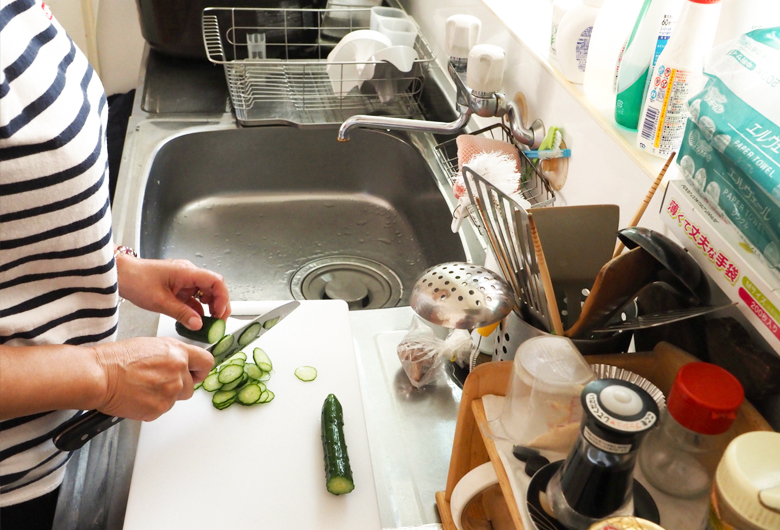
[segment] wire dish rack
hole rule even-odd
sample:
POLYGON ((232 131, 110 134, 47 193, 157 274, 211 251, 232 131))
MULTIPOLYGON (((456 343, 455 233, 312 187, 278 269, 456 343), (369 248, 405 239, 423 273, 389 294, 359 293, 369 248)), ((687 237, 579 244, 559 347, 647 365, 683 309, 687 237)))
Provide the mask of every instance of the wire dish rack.
POLYGON ((418 58, 409 72, 401 72, 387 62, 378 61, 356 62, 327 62, 328 55, 345 35, 355 30, 370 29, 370 8, 297 9, 275 8, 205 8, 202 17, 203 38, 208 58, 212 63, 224 65, 230 96, 238 121, 244 125, 255 125, 278 121, 287 121, 301 124, 324 123, 339 123, 356 114, 375 114, 409 117, 421 116, 419 102, 423 84, 429 68, 435 57, 429 45, 419 32, 414 47, 418 58), (249 57, 255 47, 248 44, 248 38, 253 44, 258 38, 265 41, 258 59, 249 57), (375 72, 370 79, 365 79, 365 71, 375 72), (360 83, 360 87, 347 90, 351 85, 360 83), (359 80, 355 71, 361 72, 359 80))
MULTIPOLYGON (((551 323, 537 259, 530 232, 528 212, 512 198, 508 196, 466 165, 462 168, 465 186, 471 203, 468 207, 469 219, 487 240, 499 267, 520 301, 519 307, 522 317, 538 328, 551 331, 551 323)), ((520 155, 522 180, 520 190, 524 198, 532 204, 531 209, 554 205, 555 194, 542 171, 529 160, 514 141, 508 128, 503 124, 499 123, 471 134, 477 135, 485 133, 514 145, 520 155)), ((456 140, 450 140, 438 145, 435 150, 439 162, 447 172, 451 181, 459 172, 456 140)))

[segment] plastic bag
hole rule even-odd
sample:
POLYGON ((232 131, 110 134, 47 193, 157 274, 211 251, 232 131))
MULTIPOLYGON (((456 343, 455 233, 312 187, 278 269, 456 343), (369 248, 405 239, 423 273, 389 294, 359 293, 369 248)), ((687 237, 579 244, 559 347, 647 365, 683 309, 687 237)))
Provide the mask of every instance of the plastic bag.
POLYGON ((471 335, 467 330, 455 329, 448 336, 445 340, 443 347, 447 358, 451 361, 456 363, 461 367, 465 367, 469 365, 473 354, 476 347, 473 342, 471 335))
POLYGON ((694 185, 708 202, 734 223, 747 241, 760 252, 772 268, 780 269, 780 108, 777 104, 780 93, 780 28, 768 28, 753 31, 712 50, 705 67, 707 83, 704 89, 689 100, 690 115, 678 159, 683 176, 694 185))
POLYGON ((398 345, 397 352, 403 368, 413 386, 420 388, 434 381, 438 375, 444 356, 444 341, 436 336, 433 330, 420 319, 415 316, 412 321, 409 331, 398 345))

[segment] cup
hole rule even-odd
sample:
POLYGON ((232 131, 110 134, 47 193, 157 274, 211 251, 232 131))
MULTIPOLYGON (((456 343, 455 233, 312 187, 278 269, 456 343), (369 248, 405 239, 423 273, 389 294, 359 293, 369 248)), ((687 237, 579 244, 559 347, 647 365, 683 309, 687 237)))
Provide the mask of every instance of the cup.
POLYGON ((400 10, 393 11, 401 11, 404 17, 390 16, 386 16, 375 14, 381 9, 385 12, 391 8, 372 8, 371 13, 371 26, 372 30, 376 26, 376 30, 388 37, 394 46, 403 46, 414 47, 418 32, 416 24, 404 13, 400 10))
POLYGON ((404 20, 408 19, 408 16, 403 9, 378 6, 371 8, 370 19, 370 30, 379 31, 380 25, 385 19, 399 19, 404 20))
POLYGON ((575 440, 582 416, 581 393, 585 385, 595 378, 593 371, 570 339, 552 335, 544 335, 527 340, 518 349, 513 362, 513 375, 500 418, 502 427, 513 443, 559 452, 567 452, 575 440))

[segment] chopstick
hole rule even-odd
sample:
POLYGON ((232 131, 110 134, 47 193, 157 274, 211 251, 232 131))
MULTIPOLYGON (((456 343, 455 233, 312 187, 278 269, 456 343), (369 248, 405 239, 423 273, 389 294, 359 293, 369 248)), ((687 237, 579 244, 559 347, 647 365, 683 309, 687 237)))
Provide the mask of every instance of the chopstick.
POLYGON ((554 333, 559 336, 564 336, 564 331, 560 313, 557 304, 551 278, 533 216, 529 210, 528 217, 529 227, 531 234, 538 264, 543 287, 547 301, 549 317, 554 333))
MULTIPOLYGON (((672 152, 668 158, 665 164, 648 191, 643 201, 629 224, 626 228, 634 227, 638 225, 646 209, 653 197, 656 191, 664 177, 672 161, 676 155, 676 152, 672 152)), ((613 254, 612 258, 614 259, 622 253, 625 247, 623 243, 619 241, 613 254)))

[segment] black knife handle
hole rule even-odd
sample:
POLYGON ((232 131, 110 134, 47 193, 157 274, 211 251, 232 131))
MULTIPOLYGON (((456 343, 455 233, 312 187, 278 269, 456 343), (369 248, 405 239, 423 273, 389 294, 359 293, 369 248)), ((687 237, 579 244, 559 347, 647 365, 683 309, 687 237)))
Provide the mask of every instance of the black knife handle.
POLYGON ((65 451, 74 451, 80 448, 97 435, 121 421, 123 418, 107 415, 95 410, 91 411, 71 419, 62 424, 53 438, 54 445, 60 450, 65 451))

